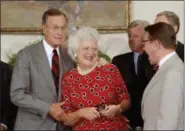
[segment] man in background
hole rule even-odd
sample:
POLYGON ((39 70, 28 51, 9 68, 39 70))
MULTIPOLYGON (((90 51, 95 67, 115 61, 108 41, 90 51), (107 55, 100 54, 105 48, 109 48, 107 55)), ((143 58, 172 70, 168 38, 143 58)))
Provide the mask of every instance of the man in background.
POLYGON ((113 58, 112 63, 116 65, 118 68, 126 84, 131 100, 131 106, 129 110, 123 113, 128 118, 130 122, 130 126, 131 126, 133 130, 137 130, 142 129, 143 123, 143 121, 141 115, 141 100, 143 92, 148 82, 148 81, 145 76, 145 70, 142 65, 148 62, 148 61, 147 57, 142 57, 144 56, 143 51, 143 42, 142 44, 144 32, 144 28, 150 24, 146 21, 138 20, 134 20, 136 21, 131 22, 128 27, 128 31, 129 45, 132 52, 116 56, 113 58))
POLYGON ((159 68, 146 88, 143 95, 142 102, 142 116, 144 120, 144 130, 184 130, 184 95, 183 74, 184 70, 183 63, 175 51, 176 45, 176 32, 172 26, 163 22, 160 22, 153 25, 149 26, 145 28, 146 33, 145 33, 143 41, 144 45, 144 49, 148 56, 150 64, 158 65, 159 68))
POLYGON ((0 62, 0 75, 1 73, 0 80, 0 102, 1 100, 0 105, 0 130, 13 130, 14 125, 17 112, 17 107, 14 105, 12 103, 10 99, 10 81, 11 83, 12 70, 8 64, 1 61, 0 62))
MULTIPOLYGON (((164 12, 160 12, 159 15, 158 13, 155 19, 155 23, 162 22, 164 22, 173 26, 174 29, 177 36, 177 34, 180 28, 180 22, 179 18, 174 12, 168 11, 162 11, 164 12)), ((184 62, 184 44, 183 44, 179 41, 177 39, 176 44, 176 52, 183 62, 184 62)))

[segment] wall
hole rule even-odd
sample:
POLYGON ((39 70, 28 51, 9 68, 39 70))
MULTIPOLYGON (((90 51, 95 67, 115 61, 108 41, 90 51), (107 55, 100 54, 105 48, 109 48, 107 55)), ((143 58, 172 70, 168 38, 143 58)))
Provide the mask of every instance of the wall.
MULTIPOLYGON (((178 40, 179 40, 184 43, 184 1, 133 1, 132 4, 132 20, 140 19, 150 21, 148 22, 153 23, 155 17, 157 13, 158 13, 165 10, 169 10, 175 12, 180 18, 181 25, 180 30, 178 34, 178 40)), ((41 38, 41 36, 37 35, 3 35, 2 33, 1 38, 1 60, 7 62, 8 60, 7 54, 14 53, 18 51, 30 42, 41 38)), ((130 51, 128 45, 127 39, 127 35, 126 33, 122 33, 120 34, 102 34, 101 43, 102 41, 101 49, 107 53, 110 57, 112 57, 119 54, 128 52, 130 51)))

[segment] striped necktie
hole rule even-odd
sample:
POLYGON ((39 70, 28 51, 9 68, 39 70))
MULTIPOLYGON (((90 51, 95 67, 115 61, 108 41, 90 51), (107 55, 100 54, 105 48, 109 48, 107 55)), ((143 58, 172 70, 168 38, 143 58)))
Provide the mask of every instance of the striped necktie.
POLYGON ((57 53, 56 49, 53 50, 52 65, 52 71, 53 79, 56 87, 57 95, 58 93, 59 79, 59 71, 60 73, 59 68, 59 57, 57 53))

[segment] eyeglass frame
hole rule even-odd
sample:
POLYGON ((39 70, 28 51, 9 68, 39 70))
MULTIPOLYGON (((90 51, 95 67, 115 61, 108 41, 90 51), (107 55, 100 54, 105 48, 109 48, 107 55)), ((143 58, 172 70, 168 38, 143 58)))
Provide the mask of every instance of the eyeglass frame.
POLYGON ((142 43, 145 43, 150 41, 151 42, 155 40, 142 40, 142 43))

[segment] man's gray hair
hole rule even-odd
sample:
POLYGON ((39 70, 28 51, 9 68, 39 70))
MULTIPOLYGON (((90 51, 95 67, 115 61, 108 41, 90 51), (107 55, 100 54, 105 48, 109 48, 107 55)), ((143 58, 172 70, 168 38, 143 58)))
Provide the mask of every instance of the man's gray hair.
POLYGON ((170 11, 164 11, 159 13, 158 12, 157 17, 160 16, 164 16, 168 19, 169 23, 173 26, 177 26, 177 32, 175 33, 178 33, 180 26, 180 22, 179 18, 174 12, 170 11))
POLYGON ((98 49, 100 45, 98 44, 100 44, 99 41, 100 37, 99 33, 96 29, 89 27, 83 27, 79 29, 74 32, 69 37, 67 46, 68 50, 68 52, 69 56, 73 59, 72 60, 76 62, 76 55, 80 41, 87 40, 93 40, 97 41, 98 47, 98 49))
POLYGON ((149 25, 150 25, 148 21, 140 20, 135 20, 133 21, 128 25, 128 29, 135 27, 139 25, 143 27, 143 29, 149 25))

